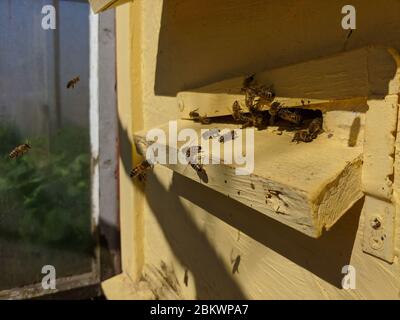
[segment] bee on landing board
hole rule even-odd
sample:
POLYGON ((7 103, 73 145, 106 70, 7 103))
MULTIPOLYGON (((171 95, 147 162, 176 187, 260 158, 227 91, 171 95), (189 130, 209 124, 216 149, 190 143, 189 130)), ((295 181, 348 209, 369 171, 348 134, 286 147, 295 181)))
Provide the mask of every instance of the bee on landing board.
POLYGON ((204 167, 199 160, 200 158, 200 154, 202 149, 201 146, 193 146, 185 148, 181 151, 184 153, 189 165, 197 172, 200 173, 204 172, 204 167))
POLYGON ((152 166, 150 162, 146 160, 145 160, 141 162, 141 163, 131 170, 130 175, 131 178, 133 179, 137 177, 143 177, 143 176, 147 169, 151 168, 152 166))
POLYGON ((282 119, 287 121, 293 124, 298 125, 302 123, 302 116, 298 113, 295 111, 289 109, 291 108, 282 108, 278 110, 277 116, 282 119))
POLYGON ((27 143, 20 145, 16 147, 9 153, 9 157, 12 159, 16 159, 25 154, 31 149, 31 145, 27 143))
POLYGON ((203 133, 202 137, 205 141, 206 140, 212 139, 218 137, 220 133, 220 129, 216 128, 212 128, 214 129, 211 129, 203 133))
POLYGON ((72 88, 72 90, 79 81, 80 81, 80 77, 78 77, 80 76, 76 77, 72 79, 68 82, 66 88, 67 86, 67 90, 68 89, 72 88))
POLYGON ((220 143, 224 143, 228 141, 233 140, 237 137, 236 132, 234 130, 230 130, 232 131, 225 133, 225 134, 220 136, 219 141, 220 143))
POLYGON ((309 133, 312 137, 314 139, 316 138, 320 132, 324 130, 322 129, 323 119, 319 117, 312 120, 308 128, 309 133))
POLYGON ((249 117, 245 116, 238 101, 235 101, 232 107, 232 116, 234 120, 234 121, 239 122, 247 122, 249 121, 249 117))
POLYGON ((211 119, 209 119, 206 115, 202 116, 197 112, 198 110, 197 108, 189 113, 189 117, 196 122, 200 122, 202 124, 209 124, 211 123, 211 119))
POLYGON ((302 142, 306 142, 307 143, 312 141, 313 139, 313 138, 309 132, 308 130, 301 130, 297 132, 296 132, 292 140, 292 142, 296 142, 297 143, 302 142))

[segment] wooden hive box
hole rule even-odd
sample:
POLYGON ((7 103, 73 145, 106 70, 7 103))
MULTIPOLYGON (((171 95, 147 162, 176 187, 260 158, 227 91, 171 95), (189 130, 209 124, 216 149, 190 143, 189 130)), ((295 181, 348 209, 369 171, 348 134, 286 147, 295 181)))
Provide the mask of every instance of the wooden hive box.
MULTIPOLYGON (((254 132, 254 144, 248 147, 243 139, 242 149, 254 154, 254 170, 245 175, 236 175, 239 165, 229 163, 232 151, 219 151, 206 146, 206 156, 221 164, 204 164, 206 176, 201 176, 189 166, 184 164, 165 164, 171 169, 285 224, 311 237, 319 237, 324 228, 329 229, 353 204, 367 193, 379 197, 385 197, 391 201, 392 188, 389 179, 393 173, 393 147, 395 138, 391 133, 397 124, 397 100, 399 89, 399 78, 397 54, 394 50, 381 47, 368 47, 337 55, 277 69, 259 72, 254 76, 258 84, 273 85, 276 96, 275 100, 287 107, 299 107, 305 109, 319 110, 323 116, 324 132, 315 140, 310 143, 292 143, 293 132, 277 130, 274 126, 254 132), (379 129, 379 133, 366 129, 366 123, 377 117, 386 117, 388 125, 379 129), (383 137, 387 143, 379 144, 378 139, 383 137)), ((177 123, 177 131, 190 128, 197 132, 199 139, 206 129, 236 129, 239 125, 222 123, 217 120, 232 113, 232 104, 237 101, 244 106, 244 96, 241 90, 244 77, 237 77, 206 86, 198 89, 179 93, 177 98, 181 119, 177 123), (193 110, 212 118, 214 123, 204 125, 190 120, 190 114, 193 110)), ((155 142, 147 138, 148 131, 135 133, 136 148, 142 155, 146 155, 146 149, 155 142)), ((167 133, 165 148, 179 153, 185 141, 170 144, 167 133)), ((168 123, 158 128, 165 132, 171 132, 168 123)), ((202 143, 212 145, 212 140, 202 143)))

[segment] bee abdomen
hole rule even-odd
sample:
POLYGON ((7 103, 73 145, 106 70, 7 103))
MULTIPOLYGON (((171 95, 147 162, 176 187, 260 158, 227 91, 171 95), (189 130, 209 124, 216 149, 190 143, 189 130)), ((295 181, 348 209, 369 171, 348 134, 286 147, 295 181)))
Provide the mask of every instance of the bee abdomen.
POLYGON ((28 150, 32 147, 28 144, 24 144, 17 147, 13 150, 10 152, 9 156, 11 159, 16 158, 17 158, 28 152, 28 150))
POLYGON ((288 121, 294 124, 299 124, 302 122, 302 118, 301 115, 294 111, 292 111, 286 108, 283 108, 279 110, 277 114, 281 119, 288 121))
POLYGON ((144 172, 146 170, 151 167, 151 163, 146 160, 144 160, 144 161, 134 168, 131 171, 129 175, 132 178, 134 178, 138 176, 144 172))
POLYGON ((191 167, 196 171, 199 172, 203 171, 203 167, 202 164, 196 163, 190 163, 191 167))

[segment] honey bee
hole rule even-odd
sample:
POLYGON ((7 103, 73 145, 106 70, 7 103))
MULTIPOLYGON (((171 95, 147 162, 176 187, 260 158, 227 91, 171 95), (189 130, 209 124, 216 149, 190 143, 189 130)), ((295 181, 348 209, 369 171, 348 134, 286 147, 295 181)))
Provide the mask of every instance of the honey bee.
POLYGON ((232 115, 233 119, 237 122, 247 122, 249 119, 249 117, 245 116, 238 101, 235 101, 232 107, 232 115))
POLYGON ((203 133, 202 138, 205 140, 211 139, 219 136, 220 132, 220 129, 216 128, 208 130, 207 131, 203 133))
POLYGON ((312 138, 315 139, 322 130, 322 125, 323 121, 321 117, 319 117, 314 119, 313 119, 310 124, 308 128, 308 131, 312 138))
POLYGON ((199 173, 204 171, 204 167, 200 162, 198 159, 198 156, 202 149, 201 146, 193 146, 183 149, 182 152, 184 153, 187 160, 189 164, 195 171, 199 173))
POLYGON ((255 127, 259 128, 263 127, 264 123, 264 118, 260 112, 258 111, 254 111, 248 116, 243 113, 239 103, 238 101, 235 101, 232 108, 232 116, 235 121, 243 124, 241 128, 243 129, 249 127, 255 126, 255 127))
POLYGON ((197 118, 201 115, 196 111, 198 111, 198 107, 197 109, 193 110, 189 113, 189 117, 192 118, 197 118))
POLYGON ((277 117, 278 116, 278 112, 281 108, 281 104, 278 102, 273 102, 270 107, 269 111, 270 117, 270 125, 274 125, 277 117))
POLYGON ((302 116, 298 113, 295 111, 290 110, 290 108, 280 108, 277 113, 277 116, 282 119, 297 125, 301 124, 302 120, 302 116))
POLYGON ((272 86, 267 86, 263 85, 257 88, 257 95, 262 99, 270 102, 271 101, 275 98, 275 94, 272 88, 272 86))
POLYGON ((152 166, 152 164, 147 160, 145 160, 141 162, 141 163, 131 170, 130 174, 129 174, 131 178, 141 177, 142 178, 147 169, 151 168, 152 166))
POLYGON ((190 166, 197 172, 203 172, 204 170, 204 166, 200 163, 190 163, 190 166))
POLYGON ((190 159, 190 160, 199 153, 201 152, 202 148, 201 146, 192 146, 190 147, 184 148, 182 151, 185 155, 188 160, 190 159))
POLYGON ((12 159, 16 159, 21 156, 28 152, 31 147, 31 145, 27 143, 20 145, 14 148, 9 154, 9 158, 12 159))
POLYGON ((224 143, 231 140, 234 140, 237 136, 234 130, 231 130, 231 131, 224 134, 225 135, 220 136, 219 141, 220 143, 224 143))
POLYGON ((245 92, 245 102, 247 109, 251 112, 255 109, 256 105, 255 100, 257 96, 256 90, 255 89, 251 87, 241 89, 245 92))
POLYGON ((272 88, 264 85, 260 85, 262 86, 245 88, 241 89, 245 92, 245 97, 246 105, 250 112, 255 112, 259 111, 272 102, 275 97, 275 93, 273 92, 272 88))
POLYGON ((80 77, 79 76, 72 79, 68 82, 66 87, 69 89, 70 88, 72 88, 72 90, 79 81, 80 81, 80 77))
POLYGON ((197 112, 198 110, 197 108, 189 113, 189 117, 196 122, 200 122, 202 124, 210 124, 211 122, 211 120, 205 115, 206 116, 202 116, 197 112))
POLYGON ((297 142, 295 143, 303 142, 307 142, 307 143, 312 141, 313 139, 313 138, 309 132, 308 130, 301 130, 296 132, 292 140, 292 142, 297 142))
POLYGON ((262 114, 255 114, 257 115, 253 115, 253 120, 252 118, 253 124, 256 128, 261 129, 263 126, 264 128, 264 118, 262 114))
POLYGON ((323 119, 320 117, 314 119, 310 122, 309 127, 305 130, 298 131, 294 136, 292 141, 296 141, 297 143, 302 142, 310 142, 315 139, 317 138, 318 134, 322 131, 322 127, 323 119))

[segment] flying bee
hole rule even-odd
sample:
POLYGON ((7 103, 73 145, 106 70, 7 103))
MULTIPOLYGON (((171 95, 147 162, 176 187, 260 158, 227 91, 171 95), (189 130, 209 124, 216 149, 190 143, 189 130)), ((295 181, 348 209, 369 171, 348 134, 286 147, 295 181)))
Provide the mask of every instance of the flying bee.
POLYGON ((308 128, 308 131, 312 138, 315 139, 322 130, 322 125, 323 121, 321 117, 319 117, 314 119, 313 119, 310 124, 308 128))
POLYGON ((231 131, 224 134, 225 135, 220 136, 219 141, 220 143, 224 143, 228 141, 233 140, 237 137, 236 132, 233 130, 231 130, 231 131))
POLYGON ((290 110, 290 108, 280 108, 277 113, 277 116, 282 119, 297 125, 301 124, 302 120, 302 116, 298 113, 295 111, 290 110))
POLYGON ((72 88, 72 90, 79 81, 80 81, 80 77, 79 76, 72 79, 68 82, 66 87, 69 89, 70 88, 72 88))
POLYGON ((14 159, 16 159, 21 156, 25 154, 31 149, 31 145, 29 143, 25 143, 23 144, 18 146, 13 149, 9 154, 9 158, 14 159))
POLYGON ((312 141, 313 139, 313 138, 309 132, 308 130, 301 130, 296 132, 292 140, 292 142, 296 142, 297 143, 302 142, 306 142, 307 143, 312 141))
POLYGON ((129 174, 131 178, 142 177, 146 171, 148 169, 152 167, 152 164, 147 160, 145 160, 131 170, 130 174, 129 174))

